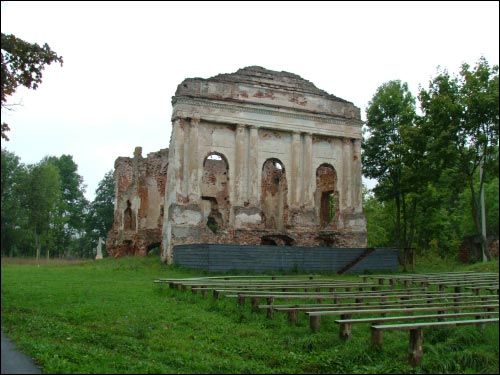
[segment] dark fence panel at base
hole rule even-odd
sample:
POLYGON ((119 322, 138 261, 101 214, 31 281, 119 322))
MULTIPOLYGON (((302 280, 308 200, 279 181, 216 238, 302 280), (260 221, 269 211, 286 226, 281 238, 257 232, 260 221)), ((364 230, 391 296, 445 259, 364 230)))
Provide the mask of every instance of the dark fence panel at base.
MULTIPOLYGON (((174 264, 190 268, 207 270, 213 272, 223 272, 233 270, 245 270, 259 272, 274 270, 328 271, 336 272, 362 254, 367 249, 361 248, 300 247, 290 246, 281 247, 273 246, 266 246, 206 244, 190 244, 188 245, 178 245, 173 247, 174 264)), ((361 273, 365 271, 396 271, 398 267, 398 253, 396 249, 384 248, 376 248, 374 252, 364 258, 347 272, 350 273, 361 273)))

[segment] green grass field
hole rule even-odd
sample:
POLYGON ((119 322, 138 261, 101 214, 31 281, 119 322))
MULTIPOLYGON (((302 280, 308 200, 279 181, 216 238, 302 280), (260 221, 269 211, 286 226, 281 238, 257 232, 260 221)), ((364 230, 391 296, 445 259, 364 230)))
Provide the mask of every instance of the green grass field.
MULTIPOLYGON (((276 314, 275 320, 268 320, 264 313, 252 313, 248 305, 239 308, 234 300, 215 300, 153 284, 154 279, 160 277, 195 277, 204 273, 166 266, 156 257, 148 257, 76 262, 41 261, 39 266, 33 261, 2 259, 1 300, 3 330, 21 349, 36 360, 46 373, 498 373, 499 338, 497 325, 490 325, 481 330, 474 326, 430 330, 424 332, 424 357, 420 366, 413 368, 407 364, 408 332, 390 332, 385 334, 382 349, 373 349, 370 344, 369 326, 354 325, 352 341, 342 342, 338 336, 338 328, 333 319, 323 319, 321 331, 311 333, 306 317, 301 315, 298 326, 289 326, 285 314, 276 314)), ((443 271, 461 270, 498 271, 498 260, 484 265, 461 266, 442 262, 443 271)), ((418 273, 428 268, 425 261, 416 267, 418 273)), ((440 263, 432 262, 433 272, 440 268, 440 263)))

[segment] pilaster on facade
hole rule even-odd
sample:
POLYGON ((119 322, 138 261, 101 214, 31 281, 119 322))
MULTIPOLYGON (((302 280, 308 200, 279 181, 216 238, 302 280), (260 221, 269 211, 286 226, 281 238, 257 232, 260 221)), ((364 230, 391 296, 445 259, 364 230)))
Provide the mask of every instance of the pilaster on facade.
POLYGON ((188 154, 189 152, 188 171, 188 196, 189 202, 198 202, 200 199, 200 179, 199 175, 200 165, 199 157, 198 138, 199 130, 200 118, 195 117, 191 117, 190 121, 189 134, 189 147, 188 154))
POLYGON ((302 191, 301 200, 306 208, 312 208, 314 205, 314 179, 313 175, 312 152, 312 132, 303 133, 303 150, 302 157, 303 161, 302 163, 303 167, 302 182, 302 191))
POLYGON ((299 132, 293 130, 292 134, 291 155, 291 204, 292 208, 298 208, 301 203, 302 181, 303 170, 302 167, 302 147, 301 136, 299 132))
POLYGON ((239 206, 243 206, 245 201, 247 201, 248 187, 248 136, 247 127, 243 124, 237 124, 235 134, 235 154, 234 177, 234 189, 235 205, 239 206))
POLYGON ((259 141, 258 128, 252 125, 248 127, 250 128, 249 135, 248 162, 249 178, 248 202, 252 206, 258 206, 259 202, 259 190, 260 182, 259 184, 260 172, 262 166, 259 165, 259 141))
POLYGON ((348 138, 342 138, 342 151, 343 173, 343 178, 342 189, 341 194, 342 210, 346 210, 352 208, 352 143, 352 139, 348 138))

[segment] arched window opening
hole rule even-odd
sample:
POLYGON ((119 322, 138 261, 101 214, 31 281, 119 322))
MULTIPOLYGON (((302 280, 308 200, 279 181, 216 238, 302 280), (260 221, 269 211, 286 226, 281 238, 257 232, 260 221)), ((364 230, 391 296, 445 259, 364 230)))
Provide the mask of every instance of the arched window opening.
POLYGON ((206 156, 203 163, 203 172, 201 189, 204 215, 206 219, 206 224, 212 233, 217 234, 229 220, 229 210, 230 206, 229 197, 229 183, 228 164, 224 154, 213 152, 206 156))
POLYGON ((335 229, 336 227, 336 218, 338 211, 338 194, 336 184, 337 186, 337 178, 335 170, 330 164, 321 164, 316 171, 316 200, 319 207, 319 222, 321 227, 335 229))
POLYGON ((127 206, 125 210, 124 211, 124 230, 135 230, 135 218, 132 211, 131 207, 131 203, 128 199, 127 202, 127 206))
POLYGON ((273 229, 283 231, 287 220, 287 183, 284 165, 277 159, 272 158, 265 161, 262 168, 261 191, 261 205, 263 212, 264 221, 266 229, 273 229))

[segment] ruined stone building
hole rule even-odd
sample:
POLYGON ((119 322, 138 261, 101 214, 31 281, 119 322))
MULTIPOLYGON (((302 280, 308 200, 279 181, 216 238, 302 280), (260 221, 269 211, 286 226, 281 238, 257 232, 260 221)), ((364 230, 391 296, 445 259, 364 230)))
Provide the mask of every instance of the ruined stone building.
POLYGON ((168 149, 163 149, 157 152, 149 153, 146 158, 142 157, 142 147, 136 147, 133 158, 121 157, 116 159, 114 167, 115 190, 114 217, 113 227, 108 234, 106 245, 108 253, 113 256, 119 256, 133 254, 146 255, 149 250, 161 244, 162 236, 161 230, 163 221, 163 209, 165 188, 167 175, 168 157, 168 149))
POLYGON ((181 244, 204 243, 220 244, 366 247, 366 226, 362 208, 361 169, 361 127, 360 110, 351 103, 327 93, 294 73, 272 71, 259 67, 248 67, 231 74, 221 74, 208 79, 196 78, 186 79, 179 85, 173 98, 172 128, 169 149, 151 154, 144 160, 137 151, 133 158, 118 158, 115 164, 115 177, 117 184, 117 199, 115 207, 115 223, 107 243, 118 250, 113 254, 133 252, 142 254, 159 241, 161 232, 162 258, 171 264, 173 257, 173 246, 181 244))

